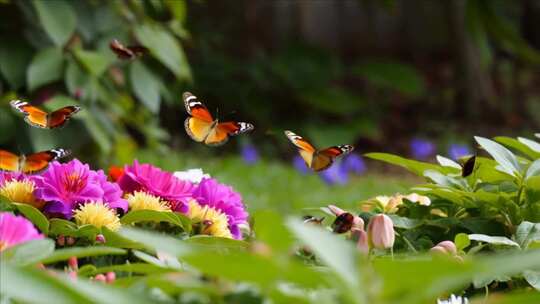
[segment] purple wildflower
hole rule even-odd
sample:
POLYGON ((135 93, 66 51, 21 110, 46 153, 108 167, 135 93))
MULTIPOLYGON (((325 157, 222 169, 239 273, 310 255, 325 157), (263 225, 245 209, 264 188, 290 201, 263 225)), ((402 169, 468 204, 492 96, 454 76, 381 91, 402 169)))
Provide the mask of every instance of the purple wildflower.
POLYGON ((467 145, 455 144, 451 144, 448 150, 449 155, 452 159, 457 160, 462 157, 464 156, 471 155, 471 151, 467 145))
POLYGON ((293 164, 294 168, 298 170, 299 172, 303 174, 307 174, 310 172, 309 169, 304 160, 300 155, 296 155, 293 159, 293 164))
POLYGON ((342 185, 346 184, 349 180, 348 169, 340 162, 335 163, 327 169, 326 169, 318 174, 327 184, 332 185, 337 184, 342 185))
POLYGON ((346 172, 351 172, 355 174, 360 175, 366 171, 366 165, 363 159, 360 155, 356 154, 350 154, 343 159, 342 166, 348 171, 346 172))
POLYGON ((239 193, 235 192, 232 187, 218 183, 215 179, 209 178, 207 179, 203 179, 196 189, 193 192, 193 198, 202 206, 207 206, 215 209, 227 215, 229 228, 231 233, 235 239, 241 239, 240 225, 247 223, 248 214, 242 201, 242 198, 239 193))
POLYGON ((410 149, 412 154, 414 158, 422 160, 425 160, 434 155, 436 148, 435 144, 433 142, 423 139, 417 138, 415 138, 411 140, 410 145, 410 149))
POLYGON ((242 146, 241 153, 241 155, 245 163, 251 165, 257 163, 259 159, 259 154, 257 149, 253 145, 249 144, 242 146))

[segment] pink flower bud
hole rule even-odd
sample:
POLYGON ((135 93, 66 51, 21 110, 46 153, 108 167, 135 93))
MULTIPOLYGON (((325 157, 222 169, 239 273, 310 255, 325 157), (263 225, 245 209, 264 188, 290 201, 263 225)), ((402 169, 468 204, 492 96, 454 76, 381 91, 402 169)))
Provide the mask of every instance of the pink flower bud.
POLYGON ((328 205, 328 209, 335 215, 338 216, 346 212, 342 209, 334 205, 328 205))
POLYGON ((66 239, 67 244, 69 245, 73 245, 75 242, 75 238, 74 238, 70 236, 69 235, 66 239))
POLYGON ((362 218, 358 216, 355 215, 353 221, 353 227, 363 231, 364 229, 364 222, 362 218))
POLYGON ((75 280, 73 281, 77 280, 77 272, 75 271, 71 271, 69 272, 68 273, 68 277, 73 280, 75 280))
POLYGON ((57 238, 57 240, 56 240, 58 245, 61 246, 65 246, 65 237, 63 235, 59 235, 57 238))
POLYGON ((106 275, 106 282, 110 284, 114 282, 116 278, 115 272, 107 272, 106 275))
POLYGON ((439 252, 452 255, 456 255, 457 253, 457 249, 455 245, 452 241, 442 241, 432 248, 430 251, 435 252, 439 252))
POLYGON ((357 248, 362 254, 366 254, 366 256, 369 252, 369 250, 368 237, 367 232, 362 229, 355 228, 351 228, 351 233, 353 238, 357 243, 357 248))
POLYGON ((101 274, 99 274, 95 276, 94 279, 96 281, 102 282, 106 282, 106 278, 105 275, 101 274))
POLYGON ((393 227, 393 222, 387 215, 383 214, 379 214, 372 217, 368 225, 367 231, 369 238, 369 242, 373 248, 384 249, 392 248, 395 240, 395 233, 393 227))
POLYGON ((447 254, 446 249, 440 246, 435 246, 430 249, 431 254, 432 253, 437 254, 447 254))
POLYGON ((95 242, 96 241, 98 243, 102 244, 106 242, 106 240, 104 236, 105 235, 99 234, 97 235, 96 236, 95 242))
POLYGON ((78 262, 77 257, 73 256, 68 259, 68 264, 72 271, 73 270, 77 270, 78 268, 78 262))

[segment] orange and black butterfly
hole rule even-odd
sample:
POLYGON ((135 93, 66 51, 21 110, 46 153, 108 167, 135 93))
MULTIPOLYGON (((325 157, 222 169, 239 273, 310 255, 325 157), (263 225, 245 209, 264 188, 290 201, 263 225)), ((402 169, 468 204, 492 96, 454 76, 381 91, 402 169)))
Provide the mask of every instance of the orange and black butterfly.
POLYGON ((21 172, 29 174, 40 172, 48 167, 49 163, 57 159, 65 157, 71 154, 70 150, 58 149, 49 150, 27 155, 20 155, 20 156, 4 150, 0 150, 0 171, 6 171, 21 172))
POLYGON ((220 123, 217 119, 214 119, 204 104, 198 101, 196 97, 190 93, 187 92, 183 94, 183 98, 186 110, 190 116, 186 119, 184 124, 187 134, 195 141, 204 143, 211 146, 218 146, 227 142, 230 136, 234 136, 254 130, 254 126, 250 123, 229 121, 220 123))
POLYGON ((340 234, 348 232, 353 227, 354 221, 354 217, 351 213, 345 212, 336 217, 336 218, 332 224, 332 229, 334 233, 336 233, 340 234))
POLYGON ((69 106, 61 108, 52 112, 48 113, 36 107, 31 105, 27 102, 22 101, 18 100, 14 100, 9 103, 13 108, 25 115, 24 120, 29 124, 33 126, 41 128, 50 129, 61 127, 76 113, 82 109, 78 106, 69 106))
POLYGON ((342 145, 330 147, 322 150, 318 150, 305 139, 302 137, 290 131, 285 131, 285 134, 288 138, 295 146, 299 148, 299 152, 301 156, 304 160, 307 166, 315 171, 321 171, 330 167, 336 157, 347 154, 353 151, 354 147, 350 145, 342 145))
POLYGON ((130 60, 132 60, 143 55, 144 54, 148 52, 148 50, 146 47, 137 45, 129 46, 125 46, 118 41, 118 40, 115 39, 110 42, 109 46, 112 51, 117 55, 119 59, 130 60))

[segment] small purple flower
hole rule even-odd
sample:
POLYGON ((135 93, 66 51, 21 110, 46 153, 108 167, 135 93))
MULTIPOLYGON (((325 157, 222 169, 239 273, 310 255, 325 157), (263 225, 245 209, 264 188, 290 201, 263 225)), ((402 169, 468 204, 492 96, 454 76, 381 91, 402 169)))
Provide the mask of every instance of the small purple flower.
POLYGON ((471 155, 471 151, 467 145, 457 144, 451 144, 448 150, 449 155, 452 159, 457 160, 462 157, 464 156, 471 155))
POLYGON ((310 172, 309 169, 304 160, 300 155, 296 155, 293 159, 293 164, 294 168, 298 170, 299 172, 303 174, 307 174, 310 172))
POLYGON ((423 139, 417 138, 413 138, 410 143, 410 149, 412 154, 414 158, 418 159, 423 160, 427 159, 435 154, 436 150, 436 148, 435 144, 430 141, 423 139))
POLYGON ((360 155, 356 154, 350 154, 343 159, 342 166, 348 171, 346 172, 353 173, 359 175, 363 174, 366 170, 366 165, 363 159, 360 155))
POLYGON ((78 159, 73 159, 72 161, 62 164, 56 161, 51 163, 47 170, 39 176, 31 176, 36 186, 35 194, 36 198, 47 202, 45 206, 45 211, 51 214, 60 216, 70 219, 74 210, 82 203, 93 202, 102 202, 108 205, 112 208, 121 208, 125 212, 128 206, 127 201, 121 198, 122 193, 119 187, 115 184, 108 182, 103 171, 97 171, 91 170, 87 164, 83 164, 78 159))
POLYGON ((335 163, 327 169, 326 169, 318 174, 327 184, 332 185, 337 184, 342 185, 346 184, 349 180, 348 170, 340 161, 339 163, 335 163))
POLYGON ((139 164, 136 159, 132 166, 125 166, 124 173, 118 181, 118 184, 124 192, 129 193, 136 191, 143 191, 166 200, 170 203, 173 210, 180 212, 185 213, 189 210, 188 201, 192 196, 192 192, 194 188, 193 184, 187 181, 182 180, 176 177, 171 173, 149 164, 139 164))
POLYGON ((201 181, 198 186, 193 192, 193 197, 199 205, 211 207, 227 215, 229 228, 231 233, 235 239, 241 239, 242 235, 241 234, 240 225, 247 224, 248 213, 246 211, 240 194, 234 191, 233 187, 218 183, 215 179, 207 178, 201 181))
POLYGON ((251 165, 257 163, 259 159, 259 154, 257 149, 253 145, 249 144, 242 146, 241 153, 241 155, 245 163, 251 165))

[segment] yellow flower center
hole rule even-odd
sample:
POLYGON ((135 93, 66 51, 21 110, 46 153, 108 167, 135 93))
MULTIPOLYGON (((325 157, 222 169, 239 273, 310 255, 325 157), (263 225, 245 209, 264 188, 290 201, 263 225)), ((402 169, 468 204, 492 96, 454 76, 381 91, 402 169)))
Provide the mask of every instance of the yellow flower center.
POLYGON ((4 184, 0 189, 0 195, 4 196, 9 200, 13 202, 27 204, 31 205, 39 209, 42 208, 45 202, 36 200, 33 194, 35 187, 34 183, 30 180, 26 180, 20 181, 13 180, 4 183, 4 184))
POLYGON ((208 206, 202 206, 194 200, 189 201, 189 209, 188 216, 194 223, 198 223, 202 225, 201 233, 204 234, 215 236, 228 238, 232 238, 232 235, 228 227, 228 219, 226 215, 218 210, 208 206))
POLYGON ((119 218, 114 211, 104 204, 100 202, 91 202, 80 206, 75 212, 74 215, 76 222, 78 226, 90 224, 95 226, 99 228, 106 227, 111 230, 114 231, 118 230, 121 226, 119 218))
POLYGON ((128 201, 130 210, 145 210, 166 211, 171 211, 170 207, 168 202, 161 200, 160 198, 147 193, 145 192, 137 191, 133 193, 126 196, 126 200, 128 201))

